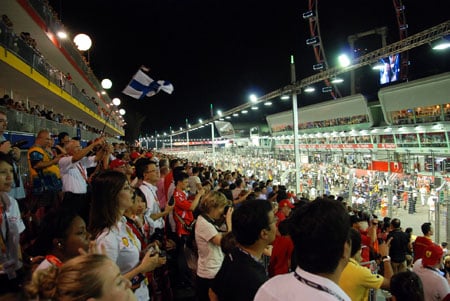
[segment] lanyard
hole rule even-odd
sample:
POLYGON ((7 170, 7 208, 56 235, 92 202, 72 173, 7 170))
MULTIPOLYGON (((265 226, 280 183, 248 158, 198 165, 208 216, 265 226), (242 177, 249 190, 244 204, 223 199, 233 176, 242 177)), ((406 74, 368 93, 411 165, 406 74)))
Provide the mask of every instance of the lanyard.
POLYGON ((86 183, 88 183, 88 181, 85 169, 84 168, 79 161, 76 165, 76 166, 84 180, 85 180, 86 183))
POLYGON ((436 269, 429 266, 425 266, 425 268, 430 270, 434 272, 439 274, 440 276, 444 276, 444 273, 441 271, 436 269))
POLYGON ((295 271, 294 270, 294 275, 296 279, 305 284, 313 288, 318 290, 323 291, 334 296, 337 299, 341 301, 345 301, 343 298, 333 291, 326 287, 311 281, 306 279, 301 276, 295 271))
POLYGON ((153 188, 154 186, 148 183, 144 182, 142 184, 149 190, 154 198, 154 200, 158 206, 159 208, 160 206, 159 201, 156 193, 153 188))

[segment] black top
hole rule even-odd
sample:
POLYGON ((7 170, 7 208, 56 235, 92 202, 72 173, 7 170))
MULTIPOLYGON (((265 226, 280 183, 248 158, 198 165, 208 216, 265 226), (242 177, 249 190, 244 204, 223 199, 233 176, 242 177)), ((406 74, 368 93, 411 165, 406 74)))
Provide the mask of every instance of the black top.
POLYGON ((251 255, 246 253, 239 248, 235 248, 226 256, 218 273, 213 281, 212 288, 213 290, 221 301, 229 300, 238 301, 252 301, 258 289, 264 282, 268 280, 265 270, 262 264, 256 261, 251 255))
POLYGON ((404 232, 399 229, 394 229, 388 234, 387 239, 388 241, 390 237, 393 237, 390 247, 389 254, 391 258, 391 261, 396 263, 400 263, 406 260, 406 256, 408 251, 409 238, 408 234, 404 232))

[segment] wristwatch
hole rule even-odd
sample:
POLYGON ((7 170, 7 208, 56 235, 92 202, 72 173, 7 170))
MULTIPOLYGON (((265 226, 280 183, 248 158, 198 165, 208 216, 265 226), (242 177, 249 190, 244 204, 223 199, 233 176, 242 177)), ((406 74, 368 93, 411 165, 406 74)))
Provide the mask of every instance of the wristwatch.
POLYGON ((382 259, 383 262, 386 262, 391 260, 390 256, 383 256, 382 259))

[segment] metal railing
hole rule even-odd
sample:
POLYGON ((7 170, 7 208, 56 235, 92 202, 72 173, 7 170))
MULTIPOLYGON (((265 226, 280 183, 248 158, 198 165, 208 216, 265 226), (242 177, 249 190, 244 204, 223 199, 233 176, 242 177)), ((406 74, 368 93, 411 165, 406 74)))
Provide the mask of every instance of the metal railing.
MULTIPOLYGON (((102 113, 94 102, 74 84, 66 81, 62 78, 63 74, 58 70, 49 64, 47 60, 35 49, 29 45, 22 39, 9 29, 7 27, 3 22, 0 22, 0 45, 4 46, 9 51, 20 58, 24 62, 54 84, 60 87, 75 99, 95 113, 102 117, 102 113)), ((117 129, 124 130, 112 119, 107 122, 117 129)))

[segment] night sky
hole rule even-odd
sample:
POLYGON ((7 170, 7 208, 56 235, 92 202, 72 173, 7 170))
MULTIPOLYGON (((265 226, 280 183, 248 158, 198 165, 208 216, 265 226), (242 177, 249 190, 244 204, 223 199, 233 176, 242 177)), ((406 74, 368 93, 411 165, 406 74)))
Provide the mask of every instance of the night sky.
MULTIPOLYGON (((142 133, 152 135, 155 130, 161 132, 184 125, 186 117, 190 123, 196 123, 199 118, 207 119, 210 115, 209 104, 213 103, 215 109, 228 110, 244 103, 251 93, 261 96, 290 83, 290 54, 295 56, 298 80, 314 74, 312 67, 315 62, 312 49, 304 44, 309 35, 309 25, 301 16, 307 11, 308 1, 281 0, 277 1, 231 0, 145 0, 111 1, 89 0, 55 0, 49 1, 72 36, 81 32, 88 34, 93 40, 93 46, 90 51, 90 65, 99 79, 110 78, 114 84, 109 93, 110 97, 120 97, 127 112, 125 119, 131 127, 141 114, 146 117, 141 129, 142 133), (140 101, 121 94, 122 90, 141 65, 149 66, 151 78, 171 81, 176 89, 171 96, 161 92, 155 96, 140 101)), ((388 44, 395 42, 399 37, 392 1, 384 0, 362 1, 348 1, 322 0, 319 4, 320 29, 329 65, 336 66, 335 57, 347 47, 347 36, 383 26, 389 27, 388 44)), ((438 0, 420 1, 414 0, 404 1, 408 31, 411 35, 447 20, 449 16, 446 1, 438 0)), ((410 79, 419 78, 428 74, 449 71, 449 51, 445 54, 432 54, 430 46, 426 45, 410 52, 410 79)), ((302 95, 299 101, 300 106, 331 99, 320 93, 310 96, 302 95)), ((359 42, 370 51, 382 47, 379 36, 372 36, 359 42)), ((348 93, 347 88, 343 87, 341 92, 348 93)))

